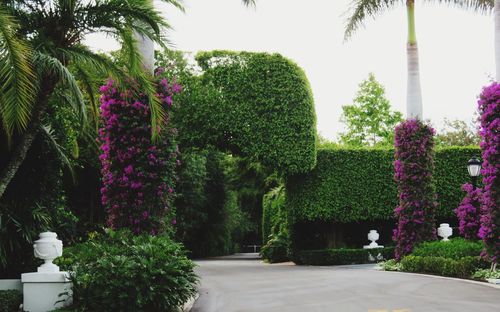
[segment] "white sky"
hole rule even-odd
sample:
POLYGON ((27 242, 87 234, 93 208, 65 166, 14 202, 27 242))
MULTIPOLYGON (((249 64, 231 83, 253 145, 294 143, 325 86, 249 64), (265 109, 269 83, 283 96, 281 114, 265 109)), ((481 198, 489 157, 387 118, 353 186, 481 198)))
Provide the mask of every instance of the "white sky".
MULTIPOLYGON (((154 4, 163 12, 174 29, 169 36, 176 49, 192 52, 217 49, 278 52, 299 64, 305 71, 313 89, 317 116, 318 130, 325 137, 334 139, 343 126, 339 121, 342 105, 351 104, 359 83, 372 71, 385 88, 394 109, 405 112, 406 92, 406 12, 402 5, 366 23, 366 28, 358 31, 349 42, 343 43, 345 18, 343 14, 348 8, 351 0, 257 0, 257 9, 247 8, 238 0, 184 0, 186 12, 182 13, 158 0, 154 4)), ((419 42, 421 78, 425 119, 429 119, 440 130, 444 118, 470 121, 476 107, 476 99, 482 87, 490 81, 494 73, 493 23, 492 17, 445 6, 430 4, 416 6, 417 38, 419 42)), ((100 43, 94 41, 93 45, 105 49, 100 43)))

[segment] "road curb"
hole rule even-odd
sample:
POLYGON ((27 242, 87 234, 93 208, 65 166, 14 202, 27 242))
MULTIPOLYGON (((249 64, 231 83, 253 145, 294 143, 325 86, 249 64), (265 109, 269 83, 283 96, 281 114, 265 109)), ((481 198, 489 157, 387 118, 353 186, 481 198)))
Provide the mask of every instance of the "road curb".
POLYGON ((473 284, 479 285, 486 286, 491 288, 500 289, 500 285, 497 285, 486 282, 471 280, 458 278, 441 276, 428 274, 420 273, 407 272, 397 271, 387 271, 380 269, 372 269, 375 271, 383 272, 387 273, 406 274, 416 276, 422 276, 434 278, 438 279, 451 280, 463 282, 473 284))

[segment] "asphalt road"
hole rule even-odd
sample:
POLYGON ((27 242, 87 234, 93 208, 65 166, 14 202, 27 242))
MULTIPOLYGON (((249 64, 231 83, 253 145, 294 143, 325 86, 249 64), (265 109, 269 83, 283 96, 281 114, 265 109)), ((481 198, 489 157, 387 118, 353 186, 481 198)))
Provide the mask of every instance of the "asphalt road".
POLYGON ((332 312, 433 312, 500 312, 500 289, 461 281, 403 273, 377 271, 371 266, 346 266, 328 267, 296 266, 290 263, 284 264, 266 264, 259 260, 241 257, 197 261, 197 272, 202 278, 199 292, 200 296, 190 312, 274 311, 307 312, 325 311, 332 312))

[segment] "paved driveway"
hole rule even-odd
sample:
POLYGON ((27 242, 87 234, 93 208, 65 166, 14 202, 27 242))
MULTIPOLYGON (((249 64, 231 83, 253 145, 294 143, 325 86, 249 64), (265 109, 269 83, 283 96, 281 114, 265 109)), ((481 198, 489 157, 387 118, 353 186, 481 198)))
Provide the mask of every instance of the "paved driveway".
POLYGON ((322 311, 335 312, 433 312, 500 312, 500 289, 466 282, 411 274, 377 271, 371 266, 348 266, 326 267, 296 266, 290 263, 284 264, 265 264, 255 259, 223 259, 197 261, 198 267, 197 272, 201 275, 200 295, 191 312, 271 311, 310 312, 322 311))

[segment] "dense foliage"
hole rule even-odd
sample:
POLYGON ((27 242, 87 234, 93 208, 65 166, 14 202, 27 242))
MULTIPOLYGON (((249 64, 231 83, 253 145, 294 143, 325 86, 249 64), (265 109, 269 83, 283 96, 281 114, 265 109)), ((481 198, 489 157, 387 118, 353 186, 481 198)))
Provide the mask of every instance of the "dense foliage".
MULTIPOLYGON (((358 149, 321 147, 318 151, 317 167, 308 173, 289 176, 286 181, 287 205, 294 214, 295 221, 312 221, 319 220, 345 223, 369 220, 390 220, 394 214, 392 210, 398 203, 396 184, 393 179, 393 150, 385 149, 358 149)), ((467 172, 466 165, 471 156, 479 153, 479 149, 474 147, 437 148, 435 159, 436 166, 434 175, 439 204, 437 211, 437 218, 450 218, 454 216, 453 207, 457 207, 463 198, 463 193, 459 187, 471 179, 467 172)))
MULTIPOLYGON (((109 80, 107 84, 100 88, 101 95, 101 112, 102 126, 99 130, 99 136, 101 153, 100 158, 102 165, 103 187, 101 188, 102 204, 106 207, 108 216, 107 225, 115 229, 128 228, 137 233, 146 232, 154 235, 159 231, 163 231, 170 222, 174 222, 171 203, 175 180, 175 168, 177 160, 177 146, 175 140, 175 129, 168 127, 162 130, 156 141, 151 138, 151 110, 148 104, 148 98, 137 91, 135 87, 125 88, 109 80), (168 215, 171 220, 165 220, 168 215)), ((159 78, 157 86, 158 96, 161 100, 165 110, 169 110, 173 102, 172 96, 180 92, 181 88, 177 83, 168 81, 164 78, 159 78)), ((165 120, 168 126, 168 114, 165 120)))
POLYGON ((211 144, 224 151, 230 151, 235 155, 247 157, 252 161, 259 161, 265 166, 288 172, 306 172, 314 167, 316 159, 316 142, 315 115, 311 90, 304 72, 294 63, 278 54, 216 51, 204 53, 199 53, 196 58, 203 72, 200 77, 192 77, 182 80, 184 91, 179 100, 180 104, 174 115, 174 121, 179 131, 180 144, 184 146, 197 146, 203 149, 207 144, 211 144))
POLYGON ((190 252, 191 257, 202 257, 223 255, 231 253, 237 250, 237 244, 245 234, 252 229, 247 215, 242 210, 238 202, 238 194, 233 188, 230 174, 233 163, 224 153, 209 148, 201 151, 184 151, 181 157, 181 164, 179 172, 178 195, 175 201, 177 220, 177 227, 176 236, 186 247, 190 252))
POLYGON ((115 232, 111 231, 104 235, 93 237, 88 241, 64 249, 63 257, 58 259, 57 263, 64 269, 72 272, 71 279, 73 286, 73 300, 75 309, 86 311, 100 311, 104 306, 107 310, 118 311, 174 311, 196 293, 196 284, 198 279, 194 272, 194 264, 185 255, 185 251, 181 245, 172 241, 168 236, 162 235, 152 236, 148 234, 135 235, 129 232, 115 232))
POLYGON ((483 249, 484 244, 483 246, 482 242, 467 240, 460 238, 454 238, 446 242, 440 241, 424 242, 416 246, 412 253, 413 255, 425 257, 432 256, 448 258, 457 260, 463 257, 471 256, 472 257, 478 257, 483 249))
POLYGON ((471 184, 467 183, 462 186, 463 191, 465 191, 466 195, 460 204, 455 211, 456 214, 459 221, 459 233, 467 239, 478 239, 478 232, 480 225, 480 209, 482 194, 482 188, 476 188, 471 184))
POLYGON ((0 290, 0 312, 18 312, 19 308, 22 303, 22 295, 19 291, 15 290, 0 290))
POLYGON ((264 246, 262 247, 261 252, 262 258, 272 263, 287 261, 289 259, 290 247, 290 241, 288 223, 288 214, 285 205, 286 200, 285 189, 283 185, 282 185, 271 190, 271 191, 264 195, 262 204, 263 208, 262 225, 262 237, 264 246))
POLYGON ((400 269, 402 271, 420 273, 428 273, 446 276, 464 278, 470 278, 479 268, 484 268, 485 264, 478 256, 474 257, 470 256, 454 259, 437 256, 424 256, 426 257, 411 255, 409 255, 402 258, 400 269))
POLYGON ((435 238, 435 210, 437 205, 434 182, 432 176, 434 172, 434 129, 418 120, 410 119, 399 124, 395 130, 395 160, 394 165, 396 182, 398 190, 399 204, 394 210, 398 223, 393 236, 397 244, 395 254, 397 260, 410 253, 416 243, 435 238))
POLYGON ((313 265, 335 265, 358 264, 373 262, 374 260, 370 260, 370 255, 376 260, 392 259, 394 254, 394 248, 392 247, 383 248, 370 250, 366 249, 335 249, 313 250, 303 250, 296 253, 293 261, 298 264, 313 265))
POLYGON ((481 211, 482 209, 481 226, 479 236, 484 240, 488 257, 493 263, 497 263, 500 258, 500 116, 500 84, 494 83, 490 86, 485 88, 480 96, 479 105, 481 127, 480 132, 482 139, 481 145, 483 162, 481 172, 483 176, 484 189, 483 193, 481 211))
POLYGON ((394 138, 394 127, 403 120, 401 112, 392 112, 390 103, 385 96, 385 89, 375 78, 374 74, 370 73, 369 77, 360 84, 353 105, 342 106, 343 112, 340 120, 347 126, 347 131, 340 134, 340 143, 344 145, 355 146, 392 146, 394 138))

